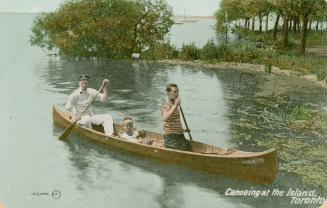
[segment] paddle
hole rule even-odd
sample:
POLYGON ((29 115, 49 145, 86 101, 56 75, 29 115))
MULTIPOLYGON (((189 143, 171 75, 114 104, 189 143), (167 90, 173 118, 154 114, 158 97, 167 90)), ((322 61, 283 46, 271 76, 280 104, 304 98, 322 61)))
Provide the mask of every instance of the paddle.
MULTIPOLYGON (((63 140, 67 139, 67 138, 78 121, 77 119, 76 121, 75 121, 66 128, 59 138, 59 140, 63 140)), ((91 104, 99 93, 100 93, 104 86, 104 83, 103 83, 99 90, 98 90, 96 94, 90 101, 84 109, 80 114, 81 117, 86 111, 91 104)))
POLYGON ((190 140, 192 140, 192 137, 190 131, 188 127, 187 122, 185 118, 185 116, 182 108, 181 105, 179 105, 182 116, 185 124, 186 129, 188 133, 190 140))

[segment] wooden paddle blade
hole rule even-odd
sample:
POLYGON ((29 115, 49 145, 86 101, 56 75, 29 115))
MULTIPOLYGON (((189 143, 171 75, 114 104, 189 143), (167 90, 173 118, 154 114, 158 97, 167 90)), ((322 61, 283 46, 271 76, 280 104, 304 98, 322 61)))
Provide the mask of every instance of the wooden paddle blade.
POLYGON ((59 140, 66 140, 74 127, 75 126, 77 122, 75 122, 73 123, 65 129, 65 130, 59 138, 59 140))

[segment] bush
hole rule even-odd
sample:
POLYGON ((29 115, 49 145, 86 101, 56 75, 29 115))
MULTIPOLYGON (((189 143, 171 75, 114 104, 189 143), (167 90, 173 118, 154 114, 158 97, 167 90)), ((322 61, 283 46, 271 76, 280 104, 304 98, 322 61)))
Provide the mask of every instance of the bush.
POLYGON ((321 67, 316 68, 314 72, 315 75, 317 75, 318 80, 324 80, 325 78, 326 76, 327 78, 327 68, 325 65, 325 68, 321 67))
POLYGON ((181 58, 183 60, 195 60, 199 59, 200 49, 196 47, 194 43, 192 43, 187 45, 183 44, 183 45, 180 52, 179 53, 179 58, 181 58))
POLYGON ((218 59, 222 56, 220 56, 218 48, 215 44, 213 40, 209 40, 203 47, 200 51, 200 59, 207 60, 213 60, 218 59))
POLYGON ((232 49, 226 45, 220 45, 218 48, 218 53, 221 58, 222 56, 222 60, 225 61, 234 61, 234 54, 232 49))
POLYGON ((219 46, 215 45, 214 41, 210 40, 206 44, 200 51, 200 59, 214 61, 214 60, 219 61, 235 62, 248 63, 258 63, 256 62, 262 63, 266 63, 268 58, 267 52, 266 54, 264 50, 263 50, 246 45, 242 44, 243 45, 231 45, 229 46, 225 45, 221 45, 219 46))
POLYGON ((288 47, 285 49, 284 46, 284 42, 283 37, 278 37, 275 43, 275 48, 279 49, 289 50, 291 49, 295 49, 299 46, 291 39, 288 40, 288 47))
POLYGON ((264 51, 247 45, 236 45, 228 47, 224 45, 219 47, 219 51, 223 54, 223 60, 226 61, 234 62, 249 63, 263 63, 266 59, 266 55, 264 51))
POLYGON ((154 46, 142 54, 142 56, 146 59, 170 59, 177 58, 178 56, 178 51, 175 46, 171 45, 168 43, 161 43, 163 44, 158 44, 154 46))

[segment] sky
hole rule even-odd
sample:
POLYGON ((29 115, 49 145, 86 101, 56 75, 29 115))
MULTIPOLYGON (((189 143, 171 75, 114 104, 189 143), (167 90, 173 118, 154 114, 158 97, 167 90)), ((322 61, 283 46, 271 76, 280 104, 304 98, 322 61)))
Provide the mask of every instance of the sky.
MULTIPOLYGON (((218 9, 219 1, 221 0, 165 0, 169 5, 173 7, 174 15, 184 15, 184 8, 186 16, 210 16, 214 15, 214 12, 218 9)), ((0 12, 33 12, 54 11, 59 5, 66 0, 0 0, 0 12)))

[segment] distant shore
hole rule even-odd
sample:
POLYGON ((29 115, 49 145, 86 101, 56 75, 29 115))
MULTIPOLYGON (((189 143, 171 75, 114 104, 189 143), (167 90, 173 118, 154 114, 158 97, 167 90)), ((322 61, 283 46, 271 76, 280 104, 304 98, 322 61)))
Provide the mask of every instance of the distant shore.
POLYGON ((177 16, 173 16, 172 20, 173 20, 175 24, 192 23, 194 23, 198 21, 212 19, 214 20, 216 18, 213 16, 189 16, 175 15, 177 16))
MULTIPOLYGON (((216 19, 215 16, 185 16, 185 19, 188 20, 196 20, 211 19, 216 19)), ((173 20, 178 19, 176 20, 184 19, 184 16, 182 15, 175 15, 174 17, 173 15, 173 20)))

